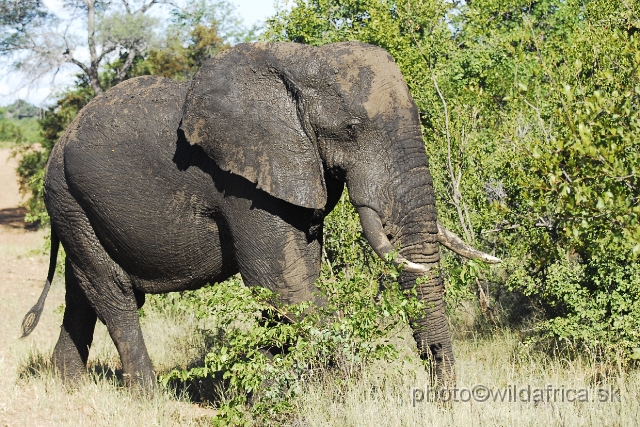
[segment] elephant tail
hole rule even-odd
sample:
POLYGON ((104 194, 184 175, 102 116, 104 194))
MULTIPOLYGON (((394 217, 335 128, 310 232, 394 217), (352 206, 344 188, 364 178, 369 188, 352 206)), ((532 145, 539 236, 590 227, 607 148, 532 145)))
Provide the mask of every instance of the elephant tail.
POLYGON ((52 230, 51 237, 51 245, 49 269, 47 279, 43 290, 37 302, 29 311, 25 316, 22 322, 22 334, 21 339, 27 336, 34 330, 38 323, 43 310, 45 301, 48 293, 49 292, 56 268, 58 251, 59 249, 60 241, 56 234, 52 230))

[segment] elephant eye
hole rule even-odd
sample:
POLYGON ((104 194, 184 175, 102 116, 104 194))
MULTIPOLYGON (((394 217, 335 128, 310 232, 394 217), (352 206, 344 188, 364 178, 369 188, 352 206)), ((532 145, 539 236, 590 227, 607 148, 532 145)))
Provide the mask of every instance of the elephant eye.
POLYGON ((350 138, 354 139, 355 138, 356 138, 360 128, 361 121, 357 119, 351 119, 347 124, 346 128, 350 138))

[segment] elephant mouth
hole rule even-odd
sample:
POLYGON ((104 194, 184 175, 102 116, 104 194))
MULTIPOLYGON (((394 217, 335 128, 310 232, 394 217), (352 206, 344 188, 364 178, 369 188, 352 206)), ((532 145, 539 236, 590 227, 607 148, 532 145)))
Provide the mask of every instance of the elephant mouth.
MULTIPOLYGON (((377 255, 384 260, 389 260, 389 257, 394 256, 390 261, 397 267, 407 272, 425 276, 431 271, 432 267, 412 262, 400 255, 396 253, 384 230, 380 216, 372 209, 368 207, 359 207, 357 209, 365 237, 377 255)), ((501 263, 501 259, 482 252, 474 248, 465 242, 459 237, 447 229, 439 222, 437 222, 438 230, 438 242, 454 252, 468 259, 476 259, 491 264, 501 263)))

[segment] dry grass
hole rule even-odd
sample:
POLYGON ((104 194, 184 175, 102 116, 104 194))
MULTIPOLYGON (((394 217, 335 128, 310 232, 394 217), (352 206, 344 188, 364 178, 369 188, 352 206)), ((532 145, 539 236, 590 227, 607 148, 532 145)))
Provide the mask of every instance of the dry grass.
MULTIPOLYGON (((488 338, 465 338, 454 341, 457 360, 458 388, 470 389, 480 384, 495 390, 509 386, 541 388, 587 389, 590 402, 533 401, 525 402, 456 402, 449 404, 421 401, 414 404, 411 392, 414 387, 425 390, 428 384, 425 372, 414 362, 381 363, 367 370, 361 378, 343 382, 339 387, 336 381, 328 380, 307 384, 305 393, 296 400, 296 417, 291 424, 299 426, 412 426, 439 425, 500 426, 623 426, 636 425, 640 414, 640 377, 636 371, 627 372, 600 365, 592 360, 551 357, 525 345, 511 332, 497 332, 488 338), (619 391, 620 401, 597 402, 599 388, 619 391)), ((19 326, 24 314, 36 300, 46 273, 47 257, 32 250, 41 246, 43 233, 30 234, 6 229, 0 238, 0 326, 0 427, 33 426, 188 426, 208 425, 214 411, 195 403, 188 395, 164 390, 149 399, 133 395, 118 384, 119 358, 104 326, 98 323, 89 363, 91 372, 76 389, 68 389, 51 371, 49 359, 58 335, 64 291, 60 278, 55 281, 39 326, 28 339, 18 340, 19 326)), ((160 373, 197 364, 207 350, 207 339, 199 332, 198 323, 189 313, 167 314, 148 309, 142 320, 145 337, 153 363, 160 373)))
MULTIPOLYGON (((476 401, 447 403, 427 402, 413 402, 412 388, 426 390, 428 383, 425 371, 414 362, 388 364, 382 363, 367 370, 362 377, 341 384, 328 380, 307 384, 305 393, 296 400, 296 418, 292 425, 305 426, 423 426, 427 425, 512 426, 624 426, 635 425, 640 414, 640 379, 637 373, 611 372, 588 360, 570 360, 548 357, 525 346, 512 333, 502 332, 489 339, 472 339, 456 342, 458 389, 471 389, 479 384, 497 390, 510 386, 540 388, 587 389, 590 402, 561 402, 559 393, 555 401, 535 401, 534 396, 527 402, 476 401), (597 389, 619 391, 620 401, 598 402, 597 389)), ((24 342, 15 347, 17 366, 0 364, 0 376, 5 379, 1 388, 0 425, 131 426, 208 425, 212 410, 202 408, 190 402, 187 396, 177 397, 174 392, 160 391, 151 399, 140 398, 119 386, 115 373, 119 370, 118 357, 104 327, 99 324, 90 362, 92 372, 76 390, 68 390, 50 370, 48 360, 54 342, 24 342)), ((205 347, 201 337, 196 331, 198 322, 188 316, 178 319, 152 313, 144 318, 144 332, 154 364, 162 373, 174 367, 187 366, 200 358, 205 347)))
MULTIPOLYGON (((215 411, 192 403, 186 394, 177 396, 173 391, 159 391, 151 398, 142 398, 119 385, 120 363, 116 350, 104 326, 98 323, 89 361, 89 374, 76 388, 70 389, 51 371, 50 356, 57 337, 49 330, 55 320, 59 324, 61 320, 60 310, 49 306, 47 316, 43 316, 42 334, 36 335, 35 339, 15 340, 6 363, 0 363, 0 426, 131 426, 196 426, 207 425, 215 411)), ((143 319, 143 327, 147 343, 156 367, 161 372, 190 364, 201 356, 203 344, 196 330, 196 321, 186 315, 183 319, 165 318, 152 314, 143 319)), ((56 287, 61 287, 62 283, 56 283, 56 287)))
POLYGON ((531 349, 509 332, 497 332, 492 338, 460 341, 455 342, 458 382, 455 403, 436 402, 434 396, 429 403, 426 397, 420 402, 420 392, 411 392, 415 388, 426 392, 429 383, 424 371, 416 364, 406 363, 403 367, 383 365, 371 369, 361 378, 339 387, 328 381, 310 384, 297 402, 298 424, 313 426, 460 426, 636 426, 640 415, 640 378, 637 372, 626 374, 605 369, 599 364, 583 359, 568 360, 550 357, 531 349), (531 386, 530 399, 525 391, 510 402, 507 394, 503 402, 499 397, 494 402, 492 397, 483 402, 474 399, 468 390, 481 385, 493 390, 503 390, 515 386, 518 395, 523 387, 531 386), (619 393, 619 400, 615 397, 605 402, 598 402, 600 390, 619 393), (584 397, 584 391, 574 395, 569 389, 588 391, 588 402, 567 402, 570 397, 584 397), (542 392, 543 400, 537 399, 536 388, 544 389, 551 386, 548 396, 546 390, 542 392), (564 403, 561 398, 563 388, 565 392, 564 403))

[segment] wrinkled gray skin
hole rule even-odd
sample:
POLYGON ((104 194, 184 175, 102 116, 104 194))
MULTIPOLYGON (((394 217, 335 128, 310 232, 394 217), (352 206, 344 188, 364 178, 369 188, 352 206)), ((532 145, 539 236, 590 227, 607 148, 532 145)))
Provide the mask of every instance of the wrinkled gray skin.
POLYGON ((396 263, 408 266, 399 278, 403 288, 412 288, 419 276, 426 276, 416 290, 428 309, 412 323, 420 356, 434 360, 439 381, 452 381, 454 359, 444 310, 442 281, 438 274, 439 236, 433 188, 415 104, 397 66, 383 49, 353 42, 314 47, 290 43, 238 44, 205 63, 190 85, 156 77, 142 77, 126 81, 93 100, 77 116, 52 151, 45 177, 45 199, 55 238, 59 238, 66 251, 66 307, 60 337, 53 354, 54 365, 70 379, 84 373, 97 317, 105 323, 120 355, 125 378, 151 388, 156 377, 142 337, 137 310, 143 303, 145 294, 195 289, 209 282, 221 282, 239 271, 248 286, 263 286, 278 292, 285 302, 295 303, 312 298, 320 268, 323 219, 339 200, 345 182, 352 202, 359 212, 367 238, 381 256, 395 246, 400 252, 396 263))

